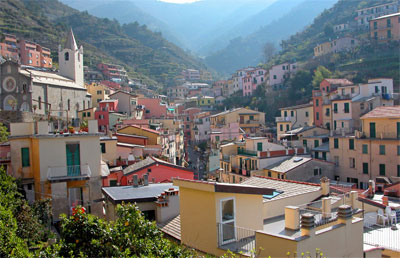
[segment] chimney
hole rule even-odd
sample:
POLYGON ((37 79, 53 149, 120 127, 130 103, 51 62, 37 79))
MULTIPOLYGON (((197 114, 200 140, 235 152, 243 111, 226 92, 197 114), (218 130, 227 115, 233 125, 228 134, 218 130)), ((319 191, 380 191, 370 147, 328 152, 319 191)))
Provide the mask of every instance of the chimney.
POLYGON ((331 218, 331 198, 329 197, 324 197, 326 198, 322 198, 322 217, 325 218, 331 218))
POLYGON ((341 224, 346 224, 346 222, 352 218, 352 209, 350 205, 341 205, 340 207, 339 205, 338 216, 338 222, 341 224))
POLYGON ((301 236, 310 236, 315 225, 315 220, 314 215, 310 213, 306 213, 301 216, 301 236))
POLYGON ((148 179, 148 175, 146 174, 144 175, 143 176, 144 182, 144 186, 148 186, 149 184, 148 179))
POLYGON ((88 133, 91 134, 97 134, 98 132, 98 125, 97 120, 88 120, 88 133))
POLYGON ((133 175, 133 187, 138 187, 139 186, 138 181, 138 177, 135 173, 135 175, 133 175))
POLYGON ((351 203, 351 207, 354 209, 356 209, 356 206, 358 198, 358 192, 356 191, 351 191, 350 194, 351 203))
POLYGON ((295 206, 286 206, 285 209, 285 228, 291 230, 297 230, 300 228, 300 224, 299 217, 300 219, 299 211, 299 207, 295 206))
POLYGON ((320 181, 321 187, 321 194, 324 196, 328 196, 330 192, 330 180, 326 177, 322 177, 320 181))

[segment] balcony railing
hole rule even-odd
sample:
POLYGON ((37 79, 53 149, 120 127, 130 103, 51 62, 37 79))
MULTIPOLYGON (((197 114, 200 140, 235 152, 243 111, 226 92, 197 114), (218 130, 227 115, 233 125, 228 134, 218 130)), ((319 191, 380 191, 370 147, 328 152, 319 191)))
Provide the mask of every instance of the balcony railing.
POLYGON ((257 156, 257 151, 248 150, 244 149, 238 149, 238 154, 241 155, 253 156, 257 156))
POLYGON ((225 250, 229 250, 236 253, 241 253, 245 255, 250 255, 254 252, 255 248, 255 231, 253 230, 239 227, 235 227, 229 224, 225 224, 217 223, 218 245, 219 248, 225 250))
POLYGON ((230 155, 223 155, 222 158, 222 160, 226 162, 230 162, 230 155))
POLYGON ((276 117, 275 120, 276 118, 276 122, 289 122, 290 121, 290 117, 276 117))
POLYGON ((50 167, 48 168, 48 172, 47 176, 48 180, 52 181, 55 180, 70 180, 82 178, 89 178, 91 175, 91 171, 89 165, 76 165, 74 166, 70 166, 50 167))

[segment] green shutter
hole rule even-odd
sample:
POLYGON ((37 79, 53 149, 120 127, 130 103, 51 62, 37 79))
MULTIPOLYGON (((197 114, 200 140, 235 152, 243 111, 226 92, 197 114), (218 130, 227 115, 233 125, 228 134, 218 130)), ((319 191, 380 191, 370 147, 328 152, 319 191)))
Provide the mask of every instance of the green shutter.
POLYGON ((363 144, 362 147, 362 153, 364 154, 368 154, 368 145, 367 144, 363 144))
POLYGON ((29 152, 29 148, 21 148, 22 163, 22 167, 29 167, 30 165, 30 159, 29 152))
POLYGON ((79 144, 66 144, 66 152, 67 164, 68 176, 77 176, 81 174, 80 167, 80 148, 79 144))
POLYGON ((370 138, 376 138, 376 130, 375 123, 370 123, 370 138))
POLYGON ((349 113, 349 103, 344 103, 344 111, 345 113, 349 113))
POLYGON ((262 151, 263 146, 262 142, 258 142, 260 143, 257 143, 257 149, 258 151, 262 151))
POLYGON ((101 151, 102 153, 106 153, 106 147, 105 143, 100 143, 101 147, 101 151))
POLYGON ((379 173, 381 176, 385 176, 385 164, 379 164, 379 173))
POLYGON ((314 140, 314 148, 315 148, 319 147, 319 140, 314 140))
POLYGON ((400 177, 400 165, 397 165, 397 177, 400 177))
POLYGON ((354 139, 349 139, 349 148, 350 150, 354 150, 354 139))
POLYGON ((334 148, 337 149, 339 148, 339 142, 337 138, 335 138, 334 141, 334 148))
POLYGON ((368 168, 368 163, 363 163, 363 174, 368 174, 369 170, 368 172, 369 169, 368 168))
POLYGON ((400 122, 397 122, 397 138, 400 139, 400 122))

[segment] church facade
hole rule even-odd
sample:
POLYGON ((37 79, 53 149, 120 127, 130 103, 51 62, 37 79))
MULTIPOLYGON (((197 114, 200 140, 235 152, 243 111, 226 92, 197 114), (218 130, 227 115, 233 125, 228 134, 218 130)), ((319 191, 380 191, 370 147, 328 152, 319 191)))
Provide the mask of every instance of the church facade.
POLYGON ((6 111, 12 111, 29 112, 40 115, 48 115, 65 119, 73 119, 78 118, 78 111, 84 109, 91 107, 91 97, 84 86, 83 63, 83 47, 78 48, 72 31, 70 31, 68 35, 64 48, 59 47, 59 72, 46 71, 32 67, 27 66, 23 66, 13 61, 6 61, 0 65, 0 109, 6 111))

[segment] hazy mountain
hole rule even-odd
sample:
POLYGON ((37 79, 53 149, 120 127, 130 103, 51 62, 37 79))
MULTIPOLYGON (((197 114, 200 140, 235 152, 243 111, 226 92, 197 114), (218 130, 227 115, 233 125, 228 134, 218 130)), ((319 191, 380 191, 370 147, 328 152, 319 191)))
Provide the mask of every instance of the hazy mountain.
POLYGON ((239 37, 232 39, 227 47, 214 53, 206 58, 206 64, 220 72, 226 74, 230 74, 236 69, 252 65, 256 65, 263 60, 262 48, 266 42, 272 42, 278 46, 280 41, 302 30, 314 20, 323 10, 331 7, 338 0, 305 0, 291 9, 288 13, 277 20, 263 27, 246 37, 239 37))
POLYGON ((232 13, 225 21, 208 34, 211 36, 207 44, 205 44, 197 51, 203 55, 208 55, 225 47, 229 44, 230 40, 239 37, 244 37, 249 35, 266 25, 288 13, 293 8, 305 0, 276 0, 274 1, 270 1, 270 5, 263 9, 261 5, 254 6, 257 8, 257 12, 249 17, 243 16, 242 11, 243 8, 239 8, 236 12, 232 13))

